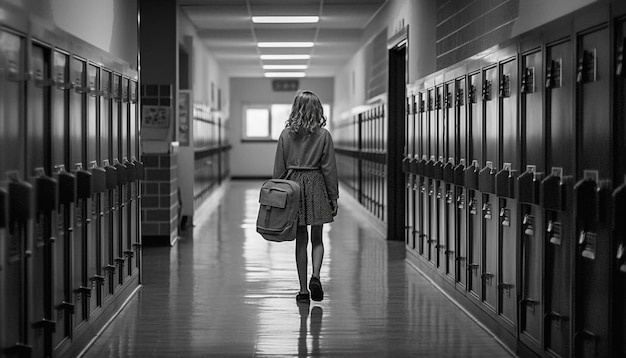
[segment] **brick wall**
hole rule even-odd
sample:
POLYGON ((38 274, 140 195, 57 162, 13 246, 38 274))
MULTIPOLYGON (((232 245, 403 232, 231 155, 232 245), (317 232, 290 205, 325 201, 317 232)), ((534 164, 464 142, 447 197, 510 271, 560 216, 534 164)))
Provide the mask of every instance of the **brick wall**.
POLYGON ((145 178, 143 182, 142 207, 142 231, 143 243, 148 246, 161 245, 171 245, 178 237, 178 216, 179 204, 178 200, 177 153, 165 153, 163 154, 143 154, 142 159, 145 169, 145 178))

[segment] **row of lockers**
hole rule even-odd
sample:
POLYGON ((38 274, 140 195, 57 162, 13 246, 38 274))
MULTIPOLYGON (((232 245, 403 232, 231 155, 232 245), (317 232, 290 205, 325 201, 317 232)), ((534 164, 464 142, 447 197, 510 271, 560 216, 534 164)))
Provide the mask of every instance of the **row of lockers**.
POLYGON ((604 4, 590 12, 575 14, 477 58, 467 60, 408 86, 405 147, 403 169, 406 174, 405 206, 407 257, 519 354, 555 357, 626 357, 626 258, 624 254, 626 209, 626 72, 623 68, 626 20, 615 17, 604 4))
POLYGON ((138 287, 141 268, 140 181, 144 176, 143 165, 139 160, 138 84, 136 71, 111 59, 111 68, 101 64, 108 54, 74 38, 57 43, 58 33, 38 38, 27 28, 17 29, 1 28, 0 34, 0 351, 3 357, 75 356, 87 344, 138 287))
POLYGON ((347 187, 353 197, 371 213, 383 222, 386 222, 387 182, 386 176, 387 166, 387 118, 384 104, 378 104, 346 120, 338 122, 334 127, 333 133, 336 149, 339 180, 347 187))

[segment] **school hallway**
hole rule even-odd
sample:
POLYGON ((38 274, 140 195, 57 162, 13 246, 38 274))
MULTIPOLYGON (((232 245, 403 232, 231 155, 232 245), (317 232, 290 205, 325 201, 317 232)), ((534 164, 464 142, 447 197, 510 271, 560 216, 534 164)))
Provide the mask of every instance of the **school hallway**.
POLYGON ((143 286, 86 353, 84 357, 253 357, 257 356, 388 357, 511 357, 498 342, 405 261, 405 248, 403 242, 384 241, 347 194, 339 198, 339 213, 334 223, 324 227, 325 255, 321 275, 325 293, 324 300, 306 305, 296 303, 295 298, 298 289, 293 242, 269 243, 255 232, 260 180, 233 180, 227 183, 218 205, 195 218, 195 227, 187 229, 174 247, 147 247, 143 249, 144 269, 143 286))

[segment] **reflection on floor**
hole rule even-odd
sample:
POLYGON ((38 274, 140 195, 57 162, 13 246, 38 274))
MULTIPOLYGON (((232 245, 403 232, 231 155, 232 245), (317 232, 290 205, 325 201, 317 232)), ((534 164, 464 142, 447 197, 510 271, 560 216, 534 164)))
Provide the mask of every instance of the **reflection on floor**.
POLYGON ((404 261, 404 243, 384 241, 359 213, 340 199, 340 211, 335 223, 325 226, 324 239, 326 253, 322 272, 325 300, 300 306, 294 301, 298 288, 293 243, 268 243, 255 232, 260 181, 231 181, 221 203, 208 217, 196 217, 195 227, 174 248, 144 248, 144 287, 86 353, 85 357, 157 357, 258 356, 451 357, 511 357, 492 337, 461 311, 404 261))

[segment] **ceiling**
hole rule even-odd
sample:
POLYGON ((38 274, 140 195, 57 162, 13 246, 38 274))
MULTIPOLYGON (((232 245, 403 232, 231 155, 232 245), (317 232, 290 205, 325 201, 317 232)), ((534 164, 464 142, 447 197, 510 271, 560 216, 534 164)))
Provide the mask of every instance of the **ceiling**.
POLYGON ((179 0, 179 5, 198 30, 198 34, 219 64, 221 70, 234 77, 263 77, 265 71, 261 65, 276 64, 305 64, 309 66, 304 71, 307 77, 332 77, 351 58, 361 45, 363 30, 387 0, 179 0), (276 15, 306 16, 317 15, 321 18, 317 24, 253 24, 250 16, 269 16, 276 15), (258 48, 257 42, 314 42, 314 46, 309 48, 258 48), (260 60, 260 54, 311 54, 310 60, 260 60))

